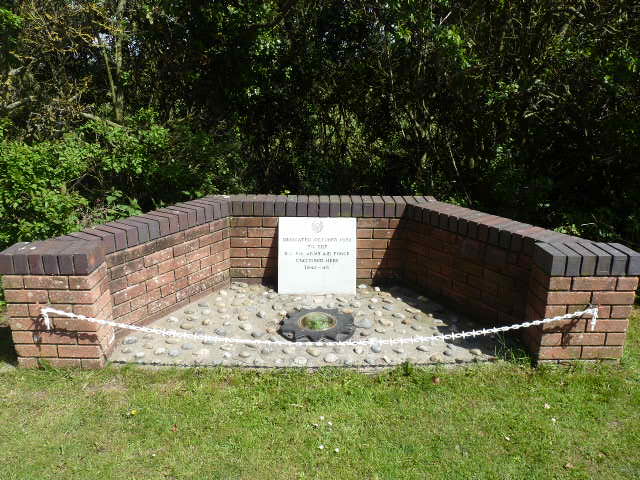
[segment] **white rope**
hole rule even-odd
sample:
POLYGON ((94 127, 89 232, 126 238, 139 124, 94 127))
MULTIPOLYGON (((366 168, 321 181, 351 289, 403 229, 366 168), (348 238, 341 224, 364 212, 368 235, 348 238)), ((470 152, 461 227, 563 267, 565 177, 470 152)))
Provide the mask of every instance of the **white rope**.
MULTIPOLYGON (((164 336, 213 342, 226 343, 259 344, 297 346, 324 346, 328 342, 294 342, 283 340, 265 340, 232 338, 162 329, 128 324, 94 318, 67 312, 48 307, 40 309, 47 330, 52 330, 52 325, 48 314, 53 314, 108 326, 164 336)), ((544 319, 499 327, 455 333, 426 336, 418 336, 390 339, 375 339, 360 341, 331 342, 331 344, 353 346, 361 346, 403 344, 423 343, 453 340, 464 338, 481 336, 540 325, 581 316, 587 314, 591 314, 591 331, 595 328, 597 319, 598 307, 592 307, 584 310, 544 319)))

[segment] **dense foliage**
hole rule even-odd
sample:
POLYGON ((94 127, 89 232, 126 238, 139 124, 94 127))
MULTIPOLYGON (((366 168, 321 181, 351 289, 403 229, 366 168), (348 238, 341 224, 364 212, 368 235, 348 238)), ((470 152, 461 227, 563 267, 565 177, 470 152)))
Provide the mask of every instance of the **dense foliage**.
POLYGON ((621 240, 638 248, 640 241, 640 177, 636 163, 640 153, 640 4, 627 1, 501 1, 402 0, 381 2, 300 0, 201 2, 186 0, 25 0, 0 2, 0 248, 17 241, 46 237, 88 224, 200 195, 219 192, 424 194, 593 238, 621 240))

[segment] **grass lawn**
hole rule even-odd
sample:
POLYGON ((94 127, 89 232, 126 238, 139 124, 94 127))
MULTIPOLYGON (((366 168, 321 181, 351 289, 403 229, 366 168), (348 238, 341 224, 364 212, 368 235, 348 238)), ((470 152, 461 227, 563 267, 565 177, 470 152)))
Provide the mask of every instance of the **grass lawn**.
MULTIPOLYGON (((266 478, 387 479, 399 478, 470 479, 591 479, 640 478, 640 312, 636 310, 624 361, 619 365, 584 365, 563 368, 543 367, 534 370, 522 359, 453 370, 401 368, 375 376, 333 369, 312 373, 303 371, 257 372, 215 369, 169 369, 111 368, 100 371, 54 370, 10 370, 0 374, 0 479, 169 479, 266 478)), ((0 363, 11 357, 5 347, 0 363)))

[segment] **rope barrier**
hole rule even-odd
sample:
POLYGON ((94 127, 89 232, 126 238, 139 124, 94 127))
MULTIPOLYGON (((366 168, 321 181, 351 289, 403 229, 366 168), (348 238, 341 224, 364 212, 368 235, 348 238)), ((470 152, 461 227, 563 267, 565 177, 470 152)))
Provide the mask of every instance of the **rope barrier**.
MULTIPOLYGON (((60 310, 49 307, 41 308, 41 313, 46 329, 51 331, 52 325, 49 314, 67 317, 107 326, 163 336, 204 341, 215 343, 233 343, 302 346, 324 346, 328 342, 293 342, 285 340, 266 340, 230 338, 219 336, 186 332, 133 325, 89 317, 60 310)), ((360 346, 426 343, 453 340, 462 338, 482 336, 541 325, 590 314, 591 318, 590 325, 592 332, 595 328, 598 314, 598 308, 589 306, 587 309, 550 318, 517 324, 478 330, 473 330, 464 332, 426 336, 418 336, 390 339, 374 339, 359 341, 353 341, 331 342, 332 345, 360 346)))

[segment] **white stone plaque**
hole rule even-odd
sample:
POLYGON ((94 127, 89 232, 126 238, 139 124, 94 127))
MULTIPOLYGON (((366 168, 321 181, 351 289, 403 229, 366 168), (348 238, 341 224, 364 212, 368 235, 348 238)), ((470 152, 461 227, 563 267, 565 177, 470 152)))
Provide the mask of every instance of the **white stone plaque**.
POLYGON ((355 294, 356 288, 356 218, 280 217, 278 227, 278 292, 284 294, 355 294))

